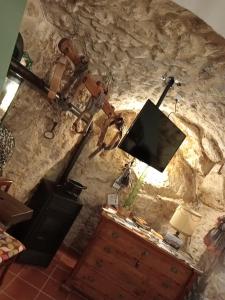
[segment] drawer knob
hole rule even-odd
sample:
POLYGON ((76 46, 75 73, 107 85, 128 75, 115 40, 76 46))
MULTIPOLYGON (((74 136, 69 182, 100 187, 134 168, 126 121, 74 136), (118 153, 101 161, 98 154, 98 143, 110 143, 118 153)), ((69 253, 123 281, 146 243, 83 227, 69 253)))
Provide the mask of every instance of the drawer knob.
POLYGON ((98 268, 102 268, 103 264, 103 261, 101 259, 97 259, 96 261, 96 265, 98 268))
POLYGON ((164 282, 163 281, 162 286, 166 289, 170 288, 170 286, 168 282, 164 282))
POLYGON ((142 256, 149 256, 150 254, 150 252, 146 250, 142 252, 141 255, 142 256))
POLYGON ((88 275, 87 278, 88 281, 90 282, 94 282, 94 278, 92 276, 88 275))
POLYGON ((106 246, 105 245, 104 250, 106 253, 111 253, 112 251, 111 252, 111 248, 112 247, 106 246))
POLYGON ((136 260, 135 264, 135 268, 138 268, 140 265, 140 261, 138 260, 136 260))
POLYGON ((172 270, 170 271, 176 274, 178 273, 178 271, 176 267, 175 266, 171 266, 170 270, 172 270))
POLYGON ((120 235, 116 232, 112 232, 112 237, 114 238, 118 238, 119 236, 120 235))

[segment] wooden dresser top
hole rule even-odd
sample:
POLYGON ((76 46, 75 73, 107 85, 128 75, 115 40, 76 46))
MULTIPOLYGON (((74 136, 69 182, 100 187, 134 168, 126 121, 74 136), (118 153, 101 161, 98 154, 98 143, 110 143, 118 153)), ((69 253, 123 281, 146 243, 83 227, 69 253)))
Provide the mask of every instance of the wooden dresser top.
POLYGON ((143 229, 136 226, 130 222, 122 218, 115 214, 111 214, 104 211, 103 210, 102 217, 102 222, 106 221, 113 222, 123 230, 130 233, 131 235, 135 235, 137 239, 140 239, 143 243, 147 243, 149 247, 157 248, 156 249, 157 251, 162 253, 162 255, 166 255, 171 257, 171 259, 174 259, 181 264, 182 264, 192 269, 199 274, 203 272, 197 268, 189 255, 182 251, 178 250, 176 250, 158 238, 149 231, 143 229))

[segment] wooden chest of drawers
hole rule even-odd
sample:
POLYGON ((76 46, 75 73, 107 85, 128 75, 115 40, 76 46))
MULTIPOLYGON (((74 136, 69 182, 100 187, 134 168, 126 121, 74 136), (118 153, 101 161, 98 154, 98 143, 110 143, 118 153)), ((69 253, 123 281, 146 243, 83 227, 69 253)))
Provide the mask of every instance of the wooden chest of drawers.
POLYGON ((66 287, 77 291, 90 300, 182 300, 186 292, 190 288, 198 273, 198 272, 187 263, 177 258, 166 251, 160 248, 154 243, 149 241, 125 227, 117 223, 111 218, 104 214, 94 236, 86 251, 75 268, 71 276, 66 280, 66 287))

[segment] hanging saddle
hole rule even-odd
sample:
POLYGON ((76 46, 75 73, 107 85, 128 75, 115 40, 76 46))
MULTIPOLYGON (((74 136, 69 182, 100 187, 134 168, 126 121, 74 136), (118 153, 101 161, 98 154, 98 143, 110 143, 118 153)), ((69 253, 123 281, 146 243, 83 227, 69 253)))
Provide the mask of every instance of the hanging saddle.
POLYGON ((96 81, 87 70, 88 65, 88 61, 86 57, 82 55, 79 55, 69 39, 64 38, 58 44, 59 49, 63 55, 57 63, 50 83, 48 97, 52 100, 56 98, 56 94, 61 92, 61 82, 69 61, 71 61, 75 67, 75 71, 72 78, 69 82, 69 88, 71 91, 71 84, 74 92, 80 85, 84 85, 90 93, 91 95, 84 109, 80 114, 80 115, 73 124, 72 128, 75 133, 85 134, 93 120, 94 115, 102 109, 107 116, 107 118, 101 128, 100 135, 97 144, 97 148, 90 156, 90 158, 94 156, 101 151, 113 150, 117 146, 122 136, 122 132, 124 121, 121 114, 116 113, 114 107, 109 103, 108 90, 100 81, 96 81), (108 144, 105 142, 105 138, 108 131, 113 125, 116 129, 116 133, 108 144), (85 126, 81 129, 84 115, 87 121, 85 126))

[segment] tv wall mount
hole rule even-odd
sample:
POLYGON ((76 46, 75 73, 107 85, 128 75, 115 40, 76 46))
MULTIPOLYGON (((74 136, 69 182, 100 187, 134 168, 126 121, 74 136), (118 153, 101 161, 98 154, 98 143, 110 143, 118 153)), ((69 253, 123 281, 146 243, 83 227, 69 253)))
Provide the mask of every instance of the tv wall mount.
POLYGON ((162 80, 165 81, 166 85, 163 92, 162 93, 156 105, 159 108, 161 105, 164 99, 168 92, 173 86, 175 83, 177 86, 181 86, 181 85, 180 81, 176 80, 175 79, 173 76, 168 76, 168 78, 166 75, 162 76, 162 80))

